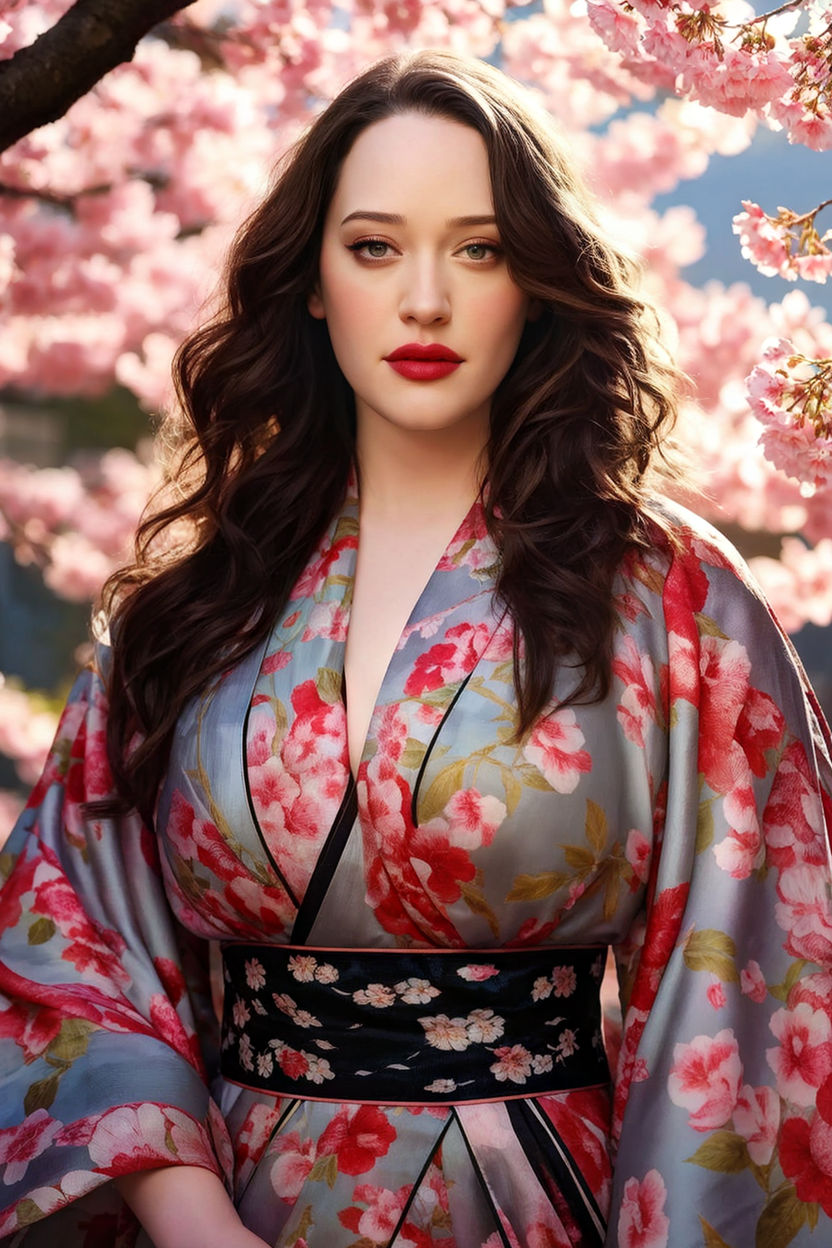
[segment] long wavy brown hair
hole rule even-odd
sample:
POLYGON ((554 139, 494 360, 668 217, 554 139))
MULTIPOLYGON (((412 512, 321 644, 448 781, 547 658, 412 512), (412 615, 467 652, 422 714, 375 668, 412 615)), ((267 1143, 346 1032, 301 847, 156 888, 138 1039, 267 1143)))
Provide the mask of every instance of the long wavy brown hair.
POLYGON ((386 57, 348 84, 280 161, 270 193, 239 230, 227 260, 218 312, 180 346, 173 374, 187 432, 180 461, 179 498, 143 519, 134 564, 110 576, 102 598, 115 649, 109 682, 108 750, 120 798, 150 819, 178 717, 185 703, 265 637, 344 496, 355 443, 355 399, 333 355, 326 324, 308 314, 307 297, 316 283, 323 223, 344 158, 365 126, 408 110, 461 122, 481 133, 487 148, 497 224, 510 275, 524 291, 543 305, 543 315, 527 324, 511 367, 493 397, 485 485, 487 523, 502 555, 497 587, 523 638, 524 660, 514 646, 519 735, 525 732, 551 699, 556 668, 565 661, 576 663, 579 676, 571 700, 600 699, 609 690, 614 610, 611 581, 627 550, 656 539, 646 516, 647 475, 660 435, 675 413, 676 373, 659 344, 654 313, 637 292, 638 265, 606 237, 574 166, 547 115, 519 85, 487 64, 436 50, 386 57), (180 530, 187 521, 187 537, 159 554, 160 538, 180 530))

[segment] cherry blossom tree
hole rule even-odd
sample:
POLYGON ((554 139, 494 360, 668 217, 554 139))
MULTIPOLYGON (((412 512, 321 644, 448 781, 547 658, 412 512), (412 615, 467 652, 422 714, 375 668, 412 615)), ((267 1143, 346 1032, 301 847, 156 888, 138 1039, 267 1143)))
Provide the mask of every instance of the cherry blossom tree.
MULTIPOLYGON (((690 208, 656 209, 655 198, 705 174, 711 157, 744 151, 759 125, 782 128, 785 139, 823 149, 832 146, 832 7, 817 0, 758 16, 741 0, 660 4, 639 0, 546 0, 533 7, 501 0, 200 0, 188 5, 146 0, 20 0, 0 5, 0 98, 7 145, 0 158, 0 393, 28 401, 60 396, 100 396, 118 382, 151 414, 167 403, 170 362, 176 345, 209 306, 219 262, 236 225, 266 187, 271 164, 342 84, 379 55, 414 46, 444 47, 490 59, 533 88, 556 117, 601 197, 610 230, 645 257, 647 290, 667 311, 667 334, 681 366, 696 382, 696 397, 684 400, 678 434, 700 476, 691 479, 698 509, 768 552, 751 561, 787 628, 832 620, 832 431, 830 424, 832 328, 799 287, 771 305, 741 284, 691 285, 683 271, 704 253, 704 231, 690 208), (61 70, 46 99, 41 78, 57 57, 61 70), (98 39, 95 63, 73 51, 98 39)), ((160 470, 147 452, 114 451, 55 470, 0 460, 0 537, 61 596, 89 602, 108 571, 125 557, 138 516, 160 470)), ((809 211, 745 203, 735 219, 739 247, 760 270, 818 283, 832 272, 829 239, 815 225, 825 203, 809 211)), ((24 782, 35 773, 53 722, 41 699, 0 680, 0 752, 15 760, 24 782)), ((15 804, 0 794, 0 822, 15 804)))

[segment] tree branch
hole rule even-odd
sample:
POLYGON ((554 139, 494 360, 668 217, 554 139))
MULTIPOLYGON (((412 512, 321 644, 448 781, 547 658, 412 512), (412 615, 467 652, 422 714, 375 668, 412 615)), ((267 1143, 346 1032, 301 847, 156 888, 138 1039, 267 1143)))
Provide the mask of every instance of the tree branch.
POLYGON ((72 8, 49 30, 45 32, 29 47, 21 49, 10 58, 0 62, 0 151, 4 151, 31 131, 63 116, 72 104, 88 91, 111 69, 132 59, 137 42, 156 25, 189 5, 190 0, 77 0, 72 8))

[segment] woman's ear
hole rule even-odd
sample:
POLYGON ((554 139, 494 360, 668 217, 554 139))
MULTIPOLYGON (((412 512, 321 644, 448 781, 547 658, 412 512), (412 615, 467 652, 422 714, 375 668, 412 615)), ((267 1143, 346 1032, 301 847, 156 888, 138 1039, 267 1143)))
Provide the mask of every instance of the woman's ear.
POLYGON ((326 315, 323 300, 317 283, 307 298, 307 307, 310 314, 317 319, 325 319, 326 315))

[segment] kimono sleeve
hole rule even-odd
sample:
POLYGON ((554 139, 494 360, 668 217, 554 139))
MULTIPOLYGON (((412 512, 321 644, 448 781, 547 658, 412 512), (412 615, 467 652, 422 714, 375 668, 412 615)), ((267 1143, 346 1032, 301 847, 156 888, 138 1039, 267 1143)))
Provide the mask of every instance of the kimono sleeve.
POLYGON ((684 533, 662 590, 667 633, 668 773, 646 905, 618 952, 622 969, 624 1033, 618 1068, 613 1130, 618 1143, 608 1248, 786 1248, 817 1248, 832 1243, 832 909, 830 905, 830 736, 795 654, 732 548, 700 529, 684 533))
POLYGON ((113 794, 105 749, 105 692, 99 670, 86 670, 78 677, 65 708, 46 767, 1 857, 4 883, 0 896, 0 1105, 0 1238, 27 1226, 26 1243, 87 1242, 66 1232, 82 1212, 103 1237, 89 1242, 117 1242, 114 1228, 132 1218, 112 1185, 101 1191, 110 1177, 170 1164, 198 1165, 223 1175, 226 1150, 221 1117, 210 1099, 196 1023, 200 1008, 189 992, 194 952, 167 905, 154 839, 137 815, 97 820, 84 818, 82 803, 113 794))

